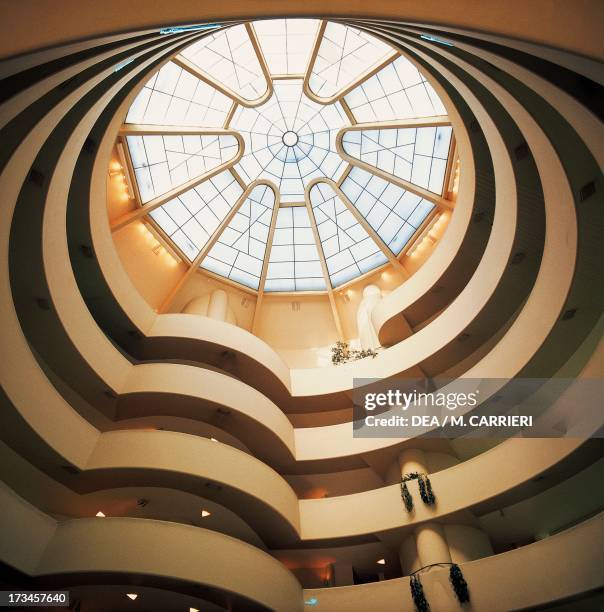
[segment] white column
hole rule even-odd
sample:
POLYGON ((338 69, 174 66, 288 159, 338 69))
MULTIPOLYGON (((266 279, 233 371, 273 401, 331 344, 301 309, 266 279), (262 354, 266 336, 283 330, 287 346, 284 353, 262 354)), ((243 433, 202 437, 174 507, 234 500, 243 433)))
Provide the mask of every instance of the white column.
POLYGON ((418 557, 422 567, 430 564, 451 562, 451 555, 443 527, 438 523, 432 522, 418 526, 414 531, 416 542, 418 557))
POLYGON ((228 312, 228 297, 226 292, 221 289, 215 289, 211 294, 209 303, 207 316, 210 318, 221 321, 226 321, 228 312))
POLYGON ((452 561, 459 564, 493 555, 493 550, 488 536, 481 528, 472 525, 450 524, 445 524, 443 526, 452 561))
POLYGON ((363 291, 363 298, 358 306, 357 315, 357 325, 360 343, 362 349, 375 349, 381 346, 371 318, 371 313, 374 307, 381 299, 381 290, 375 285, 367 285, 363 291))
POLYGON ((410 573, 428 565, 439 563, 451 563, 451 555, 443 526, 435 521, 417 526, 412 533, 402 542, 399 553, 401 568, 404 575, 409 575, 410 573))
POLYGON ((399 455, 398 462, 401 476, 407 473, 413 472, 428 473, 426 457, 425 452, 420 449, 404 449, 399 455))

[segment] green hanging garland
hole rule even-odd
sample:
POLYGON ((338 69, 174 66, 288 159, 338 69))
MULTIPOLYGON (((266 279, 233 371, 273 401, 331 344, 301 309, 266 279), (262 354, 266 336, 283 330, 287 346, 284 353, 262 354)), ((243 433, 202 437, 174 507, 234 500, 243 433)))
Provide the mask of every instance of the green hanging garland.
POLYGON ((359 350, 351 349, 347 342, 339 341, 331 349, 331 358, 332 364, 337 365, 354 361, 367 357, 375 358, 378 354, 374 349, 363 349, 359 350))
POLYGON ((407 512, 411 512, 413 509, 413 500, 405 482, 401 480, 401 496, 403 500, 407 512))
POLYGON ((450 570, 450 580, 457 598, 460 603, 470 602, 470 598, 467 583, 460 568, 457 564, 452 564, 450 570))
POLYGON ((430 608, 424 593, 419 574, 427 569, 438 566, 450 566, 449 579, 455 593, 456 597, 461 605, 470 601, 470 597, 467 583, 460 568, 457 564, 448 562, 442 562, 440 563, 434 563, 420 568, 410 575, 410 587, 413 600, 417 612, 428 612, 430 608))
POLYGON ((435 503, 436 499, 432 489, 431 483, 429 478, 426 474, 425 476, 426 488, 427 496, 429 501, 427 502, 429 505, 433 505, 435 503))
POLYGON ((434 505, 436 499, 432 489, 431 483, 427 474, 423 474, 416 472, 411 472, 401 476, 401 495, 405 504, 406 509, 409 513, 413 508, 413 501, 406 485, 406 482, 412 480, 418 480, 418 484, 421 498, 426 505, 434 505))
POLYGON ((425 597, 422 584, 420 578, 417 576, 411 576, 410 584, 410 588, 413 601, 417 612, 429 612, 430 608, 428 603, 425 597))
POLYGON ((433 505, 435 502, 435 497, 433 493, 430 481, 427 475, 418 474, 418 481, 420 496, 423 502, 427 505, 433 505))

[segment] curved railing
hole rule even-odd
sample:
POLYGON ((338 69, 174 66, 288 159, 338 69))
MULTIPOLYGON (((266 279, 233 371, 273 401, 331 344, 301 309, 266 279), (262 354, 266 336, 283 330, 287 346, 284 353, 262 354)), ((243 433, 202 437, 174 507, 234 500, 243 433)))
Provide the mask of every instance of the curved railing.
MULTIPOLYGON (((71 47, 38 72, 35 60, 21 59, 22 78, 7 78, 0 122, 5 147, 0 154, 0 189, 5 203, 0 211, 0 276, 1 334, 11 354, 0 366, 3 400, 2 423, 17 451, 78 494, 140 484, 189 491, 215 501, 237 514, 271 547, 312 546, 332 540, 354 541, 378 532, 401 533, 411 525, 445 518, 463 510, 525 494, 527 481, 580 455, 585 435, 559 440, 509 440, 470 460, 431 475, 439 499, 435 507, 418 507, 412 516, 403 513, 398 484, 333 498, 299 500, 281 473, 339 469, 349 459, 376 453, 391 457, 414 440, 352 439, 349 423, 304 429, 292 427, 285 414, 349 407, 353 379, 402 375, 421 365, 429 374, 462 364, 464 377, 512 379, 517 376, 553 376, 595 328, 602 305, 594 291, 601 194, 585 188, 600 176, 604 150, 601 125, 587 99, 574 99, 544 60, 508 52, 502 42, 478 41, 459 32, 453 48, 421 39, 414 27, 368 21, 356 23, 405 49, 460 106, 452 115, 464 159, 460 197, 447 234, 425 266, 377 306, 372 317, 380 333, 396 340, 395 318, 414 306, 448 273, 453 283, 446 305, 425 301, 430 321, 415 333, 381 352, 375 360, 322 369, 290 370, 266 343, 238 327, 183 315, 156 315, 134 290, 116 255, 107 220, 104 178, 111 148, 124 113, 142 80, 198 33, 165 38, 151 32, 125 39, 117 37, 71 47), (218 409, 229 414, 223 426, 249 453, 187 432, 108 430, 153 415, 209 422, 218 409), (487 203, 489 190, 473 189, 481 179, 494 181, 493 227, 483 234, 486 246, 462 277, 459 272, 476 207, 487 203), (533 251, 541 259, 532 276, 510 269, 511 255, 541 232, 533 251), (529 172, 516 151, 524 142, 535 168, 529 172), (460 350, 457 341, 470 330, 482 337, 460 350), (488 150, 493 173, 472 164, 488 150), (484 480, 484 472, 498 471, 498 479, 484 480), (116 62, 134 60, 116 72, 116 62), (520 277, 528 286, 514 286, 520 277)), ((219 591, 232 590, 253 605, 292 610, 302 606, 299 586, 289 572, 263 552, 222 535, 177 524, 126 519, 76 520, 58 525, 29 508, 19 519, 7 494, 6 522, 39 536, 39 545, 15 558, 13 538, 0 545, 3 559, 30 575, 125 571, 108 553, 118 540, 130 552, 144 553, 148 540, 188 548, 194 541, 242 558, 236 585, 223 584, 234 569, 219 561, 194 578, 219 591), (250 567, 275 580, 253 582, 250 567), (60 545, 71 547, 72 560, 56 555, 60 545), (101 540, 98 564, 89 552, 101 540)), ((128 570, 187 582, 192 576, 167 559, 151 556, 128 570)), ((577 579, 571 586, 522 600, 524 606, 581 593, 588 587, 577 579)), ((339 610, 350 594, 338 599, 337 590, 319 594, 339 610)), ((355 596, 399 587, 385 586, 354 587, 355 596)), ((505 554, 472 563, 498 566, 505 554)), ((16 73, 18 62, 5 65, 4 74, 16 73)))

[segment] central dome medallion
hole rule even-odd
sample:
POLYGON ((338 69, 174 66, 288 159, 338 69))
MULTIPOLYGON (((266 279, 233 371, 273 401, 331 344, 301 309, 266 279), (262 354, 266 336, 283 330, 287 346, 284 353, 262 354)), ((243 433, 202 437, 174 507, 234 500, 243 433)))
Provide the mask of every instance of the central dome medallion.
POLYGON ((252 108, 240 106, 231 122, 230 128, 238 131, 244 138, 245 152, 238 166, 239 171, 247 182, 264 179, 272 181, 280 189, 281 202, 303 202, 305 188, 313 178, 326 177, 336 181, 341 175, 347 164, 336 151, 335 141, 338 130, 350 124, 340 102, 324 105, 316 103, 305 94, 302 80, 287 79, 277 80, 273 80, 273 95, 265 104, 252 108))
POLYGON ((299 138, 296 132, 292 131, 288 131, 283 134, 282 140, 284 144, 288 147, 292 147, 296 145, 297 145, 299 138))

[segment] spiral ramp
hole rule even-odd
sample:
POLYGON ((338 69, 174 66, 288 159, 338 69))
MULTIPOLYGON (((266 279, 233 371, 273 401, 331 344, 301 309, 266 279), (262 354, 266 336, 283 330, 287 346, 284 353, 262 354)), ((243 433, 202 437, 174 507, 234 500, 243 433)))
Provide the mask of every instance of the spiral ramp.
MULTIPOLYGON (((596 380, 602 377, 601 333, 604 129, 602 125, 602 67, 595 49, 574 49, 565 41, 512 38, 488 23, 447 25, 448 21, 376 11, 371 18, 347 14, 343 3, 335 2, 328 16, 387 41, 419 66, 446 104, 455 134, 461 169, 458 193, 447 231, 425 265, 372 309, 372 323, 384 348, 375 359, 321 368, 293 368, 263 339, 229 323, 177 313, 157 313, 136 290, 116 251, 107 212, 107 169, 126 112, 143 83, 169 58, 207 33, 186 29, 167 35, 129 13, 122 27, 69 33, 71 42, 41 39, 0 62, 0 211, 2 364, 0 550, 3 587, 68 589, 79 610, 325 610, 413 610, 408 573, 434 561, 434 547, 444 543, 446 559, 459 564, 469 585, 473 610, 598 609, 602 603, 603 524, 601 419, 582 421, 582 410, 564 412, 564 436, 481 441, 426 438, 352 438, 350 420, 353 379, 446 375, 453 378, 496 379, 490 397, 515 378, 596 380), (398 482, 403 465, 422 465, 429 474, 438 503, 405 512, 398 482), (402 321, 418 322, 411 335, 402 321)), ((459 610, 445 572, 436 568, 421 578, 433 610, 459 610)), ((201 6, 195 21, 176 2, 168 25, 218 20, 201 6)), ((251 5, 225 17, 224 27, 262 15, 262 6, 251 5)), ((571 388, 550 407, 554 416, 574 401, 571 388)), ((300 2, 274 16, 300 15, 300 2)))

